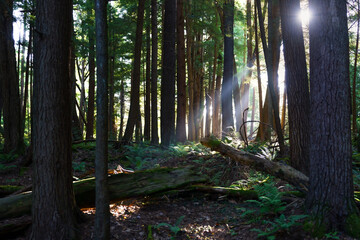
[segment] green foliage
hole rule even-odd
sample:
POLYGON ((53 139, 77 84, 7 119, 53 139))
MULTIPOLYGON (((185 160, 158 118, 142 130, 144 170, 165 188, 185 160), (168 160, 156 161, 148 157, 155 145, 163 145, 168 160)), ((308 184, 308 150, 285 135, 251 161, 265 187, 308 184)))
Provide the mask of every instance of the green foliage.
POLYGON ((154 228, 159 229, 161 227, 168 227, 172 233, 172 235, 171 239, 175 239, 176 237, 176 236, 181 229, 180 226, 181 221, 183 220, 185 216, 180 216, 182 217, 179 217, 174 225, 173 225, 166 223, 160 223, 155 226, 154 227, 154 228))
POLYGON ((276 215, 281 212, 285 210, 285 203, 281 201, 281 194, 271 181, 270 183, 265 183, 254 187, 255 191, 258 193, 259 199, 260 200, 248 200, 247 202, 253 203, 257 205, 260 209, 260 213, 263 215, 276 215))
POLYGON ((17 167, 16 165, 7 165, 0 163, 0 172, 4 172, 8 171, 17 167))
POLYGON ((252 188, 256 185, 261 184, 267 181, 272 179, 269 175, 265 174, 255 171, 250 171, 250 174, 247 179, 242 179, 235 182, 230 185, 231 188, 246 190, 248 190, 252 188))
POLYGON ((256 228, 251 229, 251 231, 259 232, 258 233, 258 237, 265 237, 270 240, 275 239, 275 234, 284 233, 284 232, 289 234, 290 233, 290 229, 295 226, 301 225, 298 221, 307 217, 309 216, 305 215, 292 215, 288 217, 286 217, 282 213, 279 217, 274 219, 274 221, 264 220, 263 223, 268 224, 271 226, 267 228, 264 231, 260 229, 256 228))
POLYGON ((95 150, 96 146, 96 143, 94 142, 85 142, 81 143, 72 145, 72 149, 73 151, 84 150, 95 150))
POLYGON ((338 235, 338 232, 335 231, 335 232, 326 233, 325 236, 326 239, 340 239, 338 235))
POLYGON ((0 155, 0 162, 4 163, 8 163, 13 161, 19 157, 19 155, 12 152, 6 154, 5 153, 1 154, 0 155))
POLYGON ((85 172, 86 168, 86 166, 85 162, 74 162, 72 163, 73 169, 74 171, 79 172, 85 172))

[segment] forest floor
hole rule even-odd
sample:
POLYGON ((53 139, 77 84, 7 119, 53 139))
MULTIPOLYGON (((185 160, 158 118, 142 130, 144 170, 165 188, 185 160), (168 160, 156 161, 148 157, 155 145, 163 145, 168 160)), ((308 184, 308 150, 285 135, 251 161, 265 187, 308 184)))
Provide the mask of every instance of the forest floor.
MULTIPOLYGON (((127 240, 138 239, 245 239, 313 239, 308 232, 303 229, 305 218, 301 217, 304 213, 304 199, 300 197, 290 196, 280 202, 273 202, 260 204, 221 194, 186 191, 181 190, 122 201, 111 205, 111 239, 123 239, 127 240), (279 210, 274 211, 265 208, 270 206, 279 210)), ((198 144, 175 146, 168 149, 144 144, 136 144, 132 146, 115 147, 109 144, 109 169, 116 169, 119 164, 126 169, 140 170, 158 167, 171 167, 192 166, 210 179, 210 185, 238 188, 254 189, 254 186, 270 182, 279 192, 291 190, 291 186, 284 182, 266 175, 255 172, 205 148, 198 144)), ((73 162, 74 176, 84 178, 93 176, 95 153, 95 143, 82 143, 73 146, 73 162)), ((27 186, 31 185, 31 168, 15 168, 9 169, 10 164, 0 166, 0 185, 6 185, 27 186)), ((79 234, 83 240, 94 239, 94 227, 95 209, 83 209, 86 221, 79 225, 79 234)), ((333 232, 328 234, 322 239, 354 239, 341 233, 333 232)), ((30 232, 30 227, 21 234, 8 239, 28 239, 30 232)), ((269 151, 261 151, 265 154, 269 154, 269 151)))

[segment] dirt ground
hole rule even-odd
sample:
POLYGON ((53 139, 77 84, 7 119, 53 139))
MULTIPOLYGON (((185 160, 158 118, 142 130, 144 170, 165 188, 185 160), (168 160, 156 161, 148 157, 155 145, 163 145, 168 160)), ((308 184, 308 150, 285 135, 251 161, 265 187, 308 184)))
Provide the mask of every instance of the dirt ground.
MULTIPOLYGON (((111 239, 131 240, 154 239, 152 240, 170 239, 257 239, 258 234, 253 228, 264 230, 272 225, 262 221, 255 221, 243 216, 244 210, 253 208, 252 204, 236 198, 231 198, 225 195, 210 193, 179 191, 175 194, 163 193, 157 195, 123 201, 111 205, 111 239)), ((197 167, 202 174, 207 174, 218 185, 227 186, 233 182, 248 178, 250 170, 218 155, 207 153, 196 152, 183 156, 162 158, 158 156, 155 160, 150 160, 149 167, 153 164, 162 167, 168 167, 192 165, 197 167)), ((74 175, 78 177, 86 175, 91 176, 91 170, 93 169, 94 149, 90 148, 83 149, 79 148, 74 151, 74 175)), ((3 172, 0 176, 0 185, 16 185, 27 186, 31 185, 31 166, 30 168, 13 170, 9 172, 3 172)), ((94 239, 94 225, 95 209, 83 209, 86 221, 78 226, 79 235, 83 240, 94 239)), ((276 239, 314 239, 299 225, 276 233, 276 239)), ((286 199, 286 210, 282 213, 286 216, 304 214, 302 198, 293 197, 286 199)), ((110 169, 115 169, 119 164, 126 165, 124 158, 124 151, 114 148, 110 148, 110 169)), ((8 236, 0 239, 27 239, 30 234, 30 227, 19 235, 8 236)), ((339 232, 324 239, 353 239, 339 232)), ((279 188, 286 183, 278 182, 279 188)), ((0 226, 5 223, 1 221, 0 226)), ((262 220, 272 220, 265 218, 262 220)))

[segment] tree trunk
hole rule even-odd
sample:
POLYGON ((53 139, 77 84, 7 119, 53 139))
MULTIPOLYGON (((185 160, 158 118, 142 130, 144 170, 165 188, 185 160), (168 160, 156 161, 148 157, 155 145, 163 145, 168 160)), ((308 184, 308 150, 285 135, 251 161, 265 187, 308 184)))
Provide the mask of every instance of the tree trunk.
MULTIPOLYGON (((254 16, 255 44, 255 53, 256 57, 257 73, 258 90, 259 98, 259 117, 261 122, 263 119, 263 110, 262 112, 263 103, 262 92, 261 75, 259 49, 258 33, 258 29, 257 10, 257 4, 254 4, 254 16)), ((258 129, 258 135, 260 140, 263 141, 265 140, 265 133, 263 124, 260 123, 258 129)))
POLYGON ((139 97, 140 99, 140 87, 141 55, 142 37, 144 17, 145 0, 139 0, 137 16, 136 36, 135 41, 134 58, 132 74, 131 80, 130 105, 129 116, 126 127, 124 135, 122 140, 125 142, 128 142, 132 140, 135 126, 138 121, 139 114, 140 110, 139 97))
POLYGON ((110 239, 110 221, 109 198, 109 193, 107 180, 108 158, 108 132, 109 128, 108 123, 108 42, 107 19, 107 0, 95 0, 95 15, 96 37, 96 53, 97 75, 97 92, 96 101, 97 107, 96 130, 96 151, 95 162, 96 208, 97 210, 95 216, 95 239, 110 239))
MULTIPOLYGON (((24 95, 23 99, 22 116, 21 115, 22 121, 22 137, 23 137, 25 129, 26 115, 27 105, 28 99, 29 83, 30 63, 30 55, 32 54, 33 34, 33 25, 32 21, 30 21, 29 28, 29 39, 27 53, 25 71, 24 95)), ((27 120, 30 121, 30 120, 31 119, 27 120)))
POLYGON ((239 150, 222 143, 221 141, 215 138, 211 137, 211 138, 202 139, 201 142, 204 146, 209 147, 211 150, 216 151, 227 157, 229 157, 233 160, 239 162, 244 165, 249 166, 254 169, 274 176, 284 180, 304 191, 306 191, 307 187, 309 183, 309 179, 306 175, 287 165, 256 156, 252 154, 239 150))
POLYGON ((177 0, 177 106, 176 137, 176 141, 181 142, 186 142, 186 100, 187 102, 186 93, 186 82, 185 59, 185 52, 184 21, 184 17, 183 0, 177 0))
POLYGON ((350 88, 349 65, 349 43, 347 23, 347 14, 346 1, 324 0, 310 0, 310 8, 314 14, 309 26, 310 40, 310 118, 310 186, 306 201, 306 205, 309 211, 313 216, 313 228, 314 234, 321 232, 333 231, 337 230, 344 231, 356 238, 360 238, 360 217, 354 201, 352 166, 351 131, 350 114, 350 88))
MULTIPOLYGON (((359 19, 360 13, 360 2, 359 0, 357 1, 358 5, 357 7, 358 11, 357 31, 356 36, 356 43, 354 61, 353 79, 352 84, 352 127, 353 137, 354 137, 358 134, 357 131, 357 117, 356 90, 356 84, 357 72, 357 68, 359 44, 360 21, 360 17, 359 19)), ((359 138, 359 136, 356 137, 359 138)))
POLYGON ((13 36, 13 0, 5 0, 0 6, 0 59, 0 76, 2 84, 1 88, 3 100, 3 110, 4 132, 4 153, 15 152, 22 152, 24 147, 21 130, 22 130, 21 117, 21 108, 19 90, 19 83, 16 68, 16 60, 13 36))
POLYGON ((37 0, 36 5, 36 27, 37 33, 34 39, 34 87, 33 161, 33 184, 32 229, 31 239, 41 239, 45 237, 49 239, 72 239, 76 238, 75 200, 72 183, 71 124, 71 99, 69 71, 70 47, 72 30, 71 26, 72 16, 72 0, 63 1, 60 5, 56 0, 37 0))
POLYGON ((175 133, 175 66, 176 54, 175 50, 176 30, 176 0, 165 0, 164 6, 165 10, 163 34, 163 44, 162 59, 163 65, 162 69, 161 90, 161 141, 162 145, 167 146, 174 141, 175 133))
POLYGON ((221 137, 221 118, 220 114, 221 98, 221 85, 222 77, 221 79, 222 73, 222 58, 221 54, 219 54, 217 60, 218 58, 218 67, 214 95, 214 99, 213 118, 213 123, 212 130, 213 134, 217 137, 221 137))
POLYGON ((222 122, 222 130, 225 135, 231 131, 234 126, 233 114, 232 99, 233 69, 234 45, 233 31, 234 17, 234 0, 226 0, 223 5, 224 9, 224 60, 223 81, 221 95, 222 122))
POLYGON ((158 88, 157 81, 157 74, 158 48, 157 13, 157 0, 151 0, 151 23, 152 27, 151 31, 152 39, 152 43, 151 76, 151 140, 152 144, 158 144, 159 142, 158 131, 158 112, 157 105, 158 107, 157 100, 158 102, 157 92, 158 88))
POLYGON ((150 110, 151 112, 151 107, 150 100, 151 102, 150 96, 151 98, 151 86, 150 71, 150 67, 151 63, 150 60, 151 56, 150 39, 150 13, 149 8, 146 12, 147 21, 146 30, 146 68, 145 99, 145 108, 144 113, 145 111, 144 130, 144 137, 145 141, 150 141, 151 115, 150 110))
POLYGON ((304 43, 302 29, 302 25, 295 13, 300 12, 300 0, 281 0, 281 4, 282 30, 284 46, 285 68, 285 77, 288 100, 288 118, 289 124, 290 152, 291 166, 309 176, 309 124, 310 104, 307 71, 304 43))
MULTIPOLYGON (((88 102, 86 118, 87 122, 86 123, 86 139, 93 139, 94 130, 94 126, 95 98, 95 56, 94 39, 94 35, 93 31, 91 27, 88 28, 89 50, 89 61, 88 59, 89 65, 89 71, 88 102)), ((92 16, 92 9, 93 5, 91 0, 89 3, 92 6, 88 8, 87 11, 88 16, 92 16)), ((93 27, 94 23, 91 17, 90 19, 90 23, 93 27)))
MULTIPOLYGON (((132 198, 145 196, 182 187, 195 183, 206 182, 207 178, 203 176, 197 171, 192 170, 188 168, 159 168, 150 170, 136 172, 132 174, 119 174, 109 176, 107 181, 109 190, 109 195, 111 202, 116 202, 127 199, 132 198)), ((32 192, 28 192, 18 195, 14 195, 0 199, 0 219, 4 219, 8 218, 21 216, 30 212, 32 203, 32 192)), ((89 178, 74 183, 74 189, 77 205, 81 208, 86 208, 95 207, 95 178, 89 178)))
POLYGON ((281 127, 283 132, 285 132, 286 116, 286 109, 287 95, 286 91, 287 91, 286 85, 285 84, 284 89, 283 96, 282 101, 283 99, 282 103, 281 120, 281 127))

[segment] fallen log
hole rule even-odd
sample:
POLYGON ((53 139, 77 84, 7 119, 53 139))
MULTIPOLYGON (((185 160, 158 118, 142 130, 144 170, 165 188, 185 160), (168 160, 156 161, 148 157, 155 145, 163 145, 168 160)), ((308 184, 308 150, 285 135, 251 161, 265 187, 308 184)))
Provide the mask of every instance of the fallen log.
MULTIPOLYGON (((115 202, 130 198, 144 196, 156 193, 186 186, 195 183, 207 182, 207 178, 188 168, 159 168, 150 170, 136 172, 132 174, 122 174, 112 175, 108 177, 109 195, 111 202, 115 202)), ((31 212, 32 196, 32 192, 27 192, 21 194, 7 197, 0 199, 0 219, 22 216, 31 212)), ((86 179, 74 182, 74 189, 77 205, 81 208, 95 207, 95 178, 86 179)))
POLYGON ((230 146, 223 143, 219 140, 214 137, 210 137, 201 140, 201 142, 204 146, 208 147, 212 150, 218 152, 224 156, 228 157, 235 161, 239 162, 244 165, 248 166, 254 169, 271 175, 286 181, 293 185, 302 191, 307 192, 307 188, 309 183, 309 178, 305 175, 299 171, 285 164, 279 162, 271 161, 267 159, 260 157, 254 155, 234 148, 230 146))

